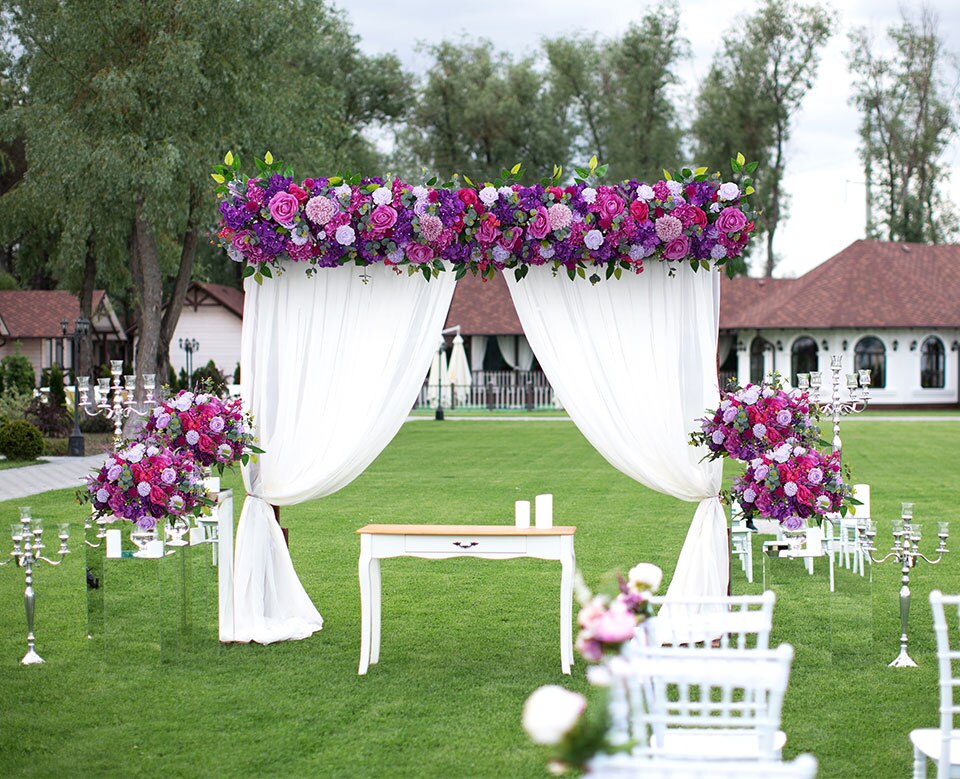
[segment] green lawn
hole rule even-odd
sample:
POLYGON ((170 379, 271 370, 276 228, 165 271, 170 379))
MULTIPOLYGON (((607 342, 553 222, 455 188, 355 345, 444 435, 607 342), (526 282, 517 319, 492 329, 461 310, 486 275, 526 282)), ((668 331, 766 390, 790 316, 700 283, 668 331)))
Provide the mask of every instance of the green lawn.
MULTIPOLYGON (((5 776, 545 777, 545 753, 527 740, 519 725, 521 704, 532 690, 546 682, 586 689, 582 661, 569 679, 560 675, 557 565, 544 561, 396 560, 383 562, 383 647, 380 663, 365 677, 357 677, 360 631, 356 528, 370 522, 511 522, 513 500, 552 491, 557 524, 577 524, 577 562, 591 584, 607 572, 645 559, 672 571, 694 507, 645 489, 608 466, 570 423, 500 422, 409 423, 364 475, 337 495, 282 511, 300 578, 327 621, 323 631, 308 640, 269 646, 214 646, 181 656, 166 642, 162 657, 156 641, 158 623, 170 627, 169 580, 159 599, 155 562, 130 560, 107 588, 109 648, 87 641, 83 557, 79 550, 58 570, 39 570, 37 632, 43 667, 19 667, 24 648, 21 572, 8 565, 0 572, 0 765, 5 776)), ((811 578, 798 565, 777 560, 766 570, 776 592, 775 641, 792 643, 797 651, 784 714, 788 757, 805 750, 818 756, 822 777, 890 777, 910 775, 909 730, 937 723, 936 663, 927 594, 934 587, 960 593, 960 554, 936 568, 918 565, 912 581, 911 652, 919 669, 887 669, 897 650, 899 569, 877 566, 872 583, 838 570, 838 594, 829 595, 823 562, 811 578)), ((864 422, 844 428, 845 455, 859 480, 872 484, 874 516, 887 520, 898 515, 901 500, 913 500, 920 520, 952 519, 959 534, 956 479, 960 471, 960 426, 951 422, 895 424, 864 422)), ((79 522, 83 512, 67 489, 31 498, 35 516, 79 522)), ((193 574, 194 596, 200 601, 214 597, 203 563, 193 574)), ((762 566, 757 553, 753 587, 735 569, 734 592, 760 591, 762 566)), ((0 505, 9 522, 16 520, 19 500, 0 505)), ((883 523, 877 543, 889 540, 889 524, 883 523)), ((196 625, 198 639, 215 627, 196 625)))

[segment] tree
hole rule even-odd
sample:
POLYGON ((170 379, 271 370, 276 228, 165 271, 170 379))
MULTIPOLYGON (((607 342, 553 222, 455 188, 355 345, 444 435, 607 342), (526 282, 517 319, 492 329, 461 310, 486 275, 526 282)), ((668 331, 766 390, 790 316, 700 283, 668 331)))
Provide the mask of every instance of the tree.
POLYGON ((130 279, 138 333, 137 372, 166 376, 169 346, 191 276, 202 227, 216 220, 208 172, 228 147, 247 156, 270 149, 290 161, 322 172, 372 160, 375 152, 360 132, 370 125, 396 117, 405 104, 401 89, 406 80, 395 57, 363 58, 341 15, 312 0, 124 0, 106 4, 96 0, 71 0, 57 3, 0 1, 18 52, 13 69, 21 80, 25 101, 9 110, 0 125, 13 126, 26 140, 28 176, 2 198, 20 230, 46 223, 67 283, 86 300, 96 278, 130 279))
POLYGON ((945 241, 957 233, 957 215, 947 195, 948 171, 941 158, 958 130, 958 72, 955 59, 950 64, 937 28, 937 18, 929 8, 923 9, 917 22, 904 15, 900 24, 886 32, 893 51, 882 55, 865 28, 853 31, 847 59, 857 81, 852 102, 861 110, 861 151, 867 184, 868 238, 883 235, 889 240, 933 243, 945 241))
POLYGON ((488 40, 470 44, 444 42, 426 49, 434 60, 418 88, 408 126, 398 137, 401 159, 411 175, 423 164, 445 178, 459 172, 477 181, 492 181, 503 168, 522 161, 534 177, 567 158, 568 138, 564 124, 532 57, 514 61, 509 55, 496 52, 488 40))
MULTIPOLYGON (((782 186, 786 165, 786 144, 790 137, 792 120, 815 79, 821 50, 833 31, 835 20, 833 13, 816 4, 804 5, 788 0, 765 0, 760 9, 728 31, 706 78, 700 86, 692 130, 697 160, 716 170, 728 170, 729 160, 741 152, 748 159, 760 162, 755 174, 756 202, 762 212, 757 228, 766 235, 764 275, 771 276, 777 261, 773 243, 779 224, 786 217, 787 195, 782 186)), ((743 264, 737 271, 747 272, 743 264)))
POLYGON ((672 90, 680 81, 673 69, 688 52, 688 44, 679 33, 679 12, 675 3, 665 3, 647 12, 638 25, 632 22, 622 38, 609 41, 592 38, 559 38, 545 41, 544 45, 549 64, 548 77, 555 104, 565 107, 568 122, 574 129, 574 153, 581 162, 594 154, 609 165, 611 179, 639 178, 649 180, 662 174, 662 168, 679 168, 682 131, 672 90))

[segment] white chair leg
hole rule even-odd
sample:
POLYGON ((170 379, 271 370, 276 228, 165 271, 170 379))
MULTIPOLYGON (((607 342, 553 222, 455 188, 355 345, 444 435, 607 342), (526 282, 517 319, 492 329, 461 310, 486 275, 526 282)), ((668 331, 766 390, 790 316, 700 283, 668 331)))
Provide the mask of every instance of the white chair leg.
POLYGON ((913 775, 914 779, 926 779, 926 759, 924 754, 914 746, 913 775))

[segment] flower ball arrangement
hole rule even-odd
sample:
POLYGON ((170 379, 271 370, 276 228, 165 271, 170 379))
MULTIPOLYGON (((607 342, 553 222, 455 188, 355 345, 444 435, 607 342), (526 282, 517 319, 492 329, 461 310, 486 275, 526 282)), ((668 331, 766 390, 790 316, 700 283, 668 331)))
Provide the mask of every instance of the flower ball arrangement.
POLYGON ((111 454, 105 464, 87 479, 86 499, 91 500, 96 517, 113 516, 134 522, 144 528, 151 530, 162 517, 174 519, 192 514, 199 515, 207 500, 200 469, 188 453, 164 449, 154 444, 135 442, 122 450, 111 454))

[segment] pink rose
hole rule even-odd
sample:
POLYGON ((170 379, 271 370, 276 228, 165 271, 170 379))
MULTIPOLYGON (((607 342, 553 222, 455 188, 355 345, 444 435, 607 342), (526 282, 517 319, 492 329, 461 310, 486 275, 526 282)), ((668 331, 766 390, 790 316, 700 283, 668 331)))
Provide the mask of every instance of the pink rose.
POLYGON ((550 230, 550 223, 546 207, 540 206, 536 209, 536 213, 532 220, 528 223, 527 232, 530 237, 537 240, 544 239, 550 230))
POLYGON ((152 485, 149 494, 151 503, 165 506, 167 502, 167 495, 163 489, 156 485, 152 485))
POLYGON ((603 216, 611 220, 623 212, 624 206, 624 200, 614 193, 610 192, 601 196, 599 204, 599 213, 603 216))
POLYGON ((644 201, 636 200, 630 203, 630 212, 634 219, 639 222, 645 221, 648 219, 649 209, 648 204, 644 201))
POLYGON ((392 206, 384 204, 376 207, 370 215, 370 224, 372 229, 381 234, 393 227, 397 220, 397 212, 392 206))
POLYGON ((500 246, 507 250, 512 252, 518 247, 521 236, 521 230, 518 228, 510 228, 504 231, 498 242, 500 246))
POLYGON ((477 232, 477 239, 482 243, 490 244, 496 241, 500 234, 498 228, 499 222, 494 218, 489 217, 481 220, 479 228, 477 232))
POLYGON ((663 253, 664 259, 671 260, 678 260, 686 258, 689 252, 690 246, 689 236, 682 234, 668 243, 665 247, 663 253))
POLYGON ((733 233, 741 231, 747 224, 747 219, 740 209, 733 207, 726 207, 720 213, 715 224, 723 233, 733 233))
POLYGON ((406 256, 412 263, 421 264, 429 262, 434 257, 433 250, 429 246, 415 242, 411 242, 407 244, 405 251, 406 256))
POLYGON ((237 249, 242 251, 252 244, 254 239, 254 234, 249 230, 240 230, 233 234, 231 238, 231 242, 237 249))
POLYGON ((294 219, 299 209, 299 202, 296 196, 286 192, 278 192, 270 199, 269 206, 269 210, 272 217, 277 223, 285 227, 291 227, 294 219))
POLYGON ((215 452, 216 446, 213 440, 207 434, 200 434, 199 438, 198 447, 200 450, 206 453, 210 453, 215 452))

